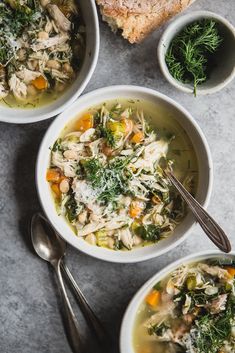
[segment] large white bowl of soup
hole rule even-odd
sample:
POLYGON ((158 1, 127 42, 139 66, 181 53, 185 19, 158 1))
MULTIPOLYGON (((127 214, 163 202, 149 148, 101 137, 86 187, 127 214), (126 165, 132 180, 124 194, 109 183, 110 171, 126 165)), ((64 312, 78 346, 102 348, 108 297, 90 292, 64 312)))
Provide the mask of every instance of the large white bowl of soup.
POLYGON ((5 0, 0 3, 0 20, 1 24, 0 33, 0 121, 11 123, 30 123, 46 119, 58 114, 74 101, 82 92, 91 78, 97 62, 99 49, 99 27, 97 13, 94 1, 81 0, 77 1, 73 0, 39 0, 35 1, 27 0, 5 0))
POLYGON ((121 353, 181 353, 185 352, 196 353, 217 353, 221 352, 228 353, 234 352, 235 346, 235 289, 234 285, 235 267, 235 252, 224 254, 218 251, 205 251, 185 257, 171 264, 159 272, 143 285, 129 304, 123 319, 120 338, 120 349, 121 353))
POLYGON ((128 263, 145 260, 161 255, 181 243, 189 234, 196 221, 183 201, 164 174, 164 163, 170 163, 176 175, 190 192, 206 208, 211 193, 212 177, 212 165, 210 153, 206 140, 198 125, 186 110, 167 96, 150 89, 134 86, 113 86, 96 90, 85 95, 55 119, 44 136, 38 155, 36 171, 36 179, 39 197, 46 215, 59 234, 69 243, 79 250, 93 256, 107 261, 128 263))

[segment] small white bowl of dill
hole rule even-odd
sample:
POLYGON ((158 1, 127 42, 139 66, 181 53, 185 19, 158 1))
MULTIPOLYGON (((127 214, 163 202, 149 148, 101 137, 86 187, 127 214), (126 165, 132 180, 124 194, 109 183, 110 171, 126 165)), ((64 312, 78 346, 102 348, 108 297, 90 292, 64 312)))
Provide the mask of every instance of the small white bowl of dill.
POLYGON ((172 21, 163 34, 158 45, 158 58, 161 70, 166 79, 174 86, 180 90, 189 93, 193 93, 194 95, 215 93, 223 88, 232 81, 235 75, 235 29, 226 19, 217 14, 207 11, 195 11, 183 15, 172 21))

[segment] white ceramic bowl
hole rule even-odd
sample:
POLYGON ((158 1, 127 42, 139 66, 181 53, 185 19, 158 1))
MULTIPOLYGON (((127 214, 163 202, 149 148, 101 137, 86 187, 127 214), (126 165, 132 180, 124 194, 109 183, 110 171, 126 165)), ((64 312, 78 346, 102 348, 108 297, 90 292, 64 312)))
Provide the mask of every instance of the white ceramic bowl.
POLYGON ((163 269, 157 273, 144 284, 135 295, 128 306, 124 315, 121 327, 120 336, 120 353, 135 353, 133 346, 133 331, 137 312, 139 307, 150 290, 153 286, 168 275, 174 270, 181 265, 184 264, 200 261, 212 258, 231 258, 235 260, 235 252, 231 252, 230 254, 225 254, 219 251, 205 251, 190 255, 174 262, 163 269))
POLYGON ((176 35, 187 25, 198 20, 208 18, 215 20, 219 27, 224 39, 218 52, 218 57, 216 54, 216 65, 211 74, 209 79, 197 87, 197 95, 214 93, 220 90, 230 83, 235 76, 235 30, 231 23, 221 16, 212 12, 206 11, 197 11, 193 12, 190 12, 174 19, 166 29, 161 38, 158 45, 158 59, 161 70, 166 79, 175 87, 184 92, 193 93, 193 84, 184 84, 173 78, 173 77, 169 71, 165 61, 165 56, 171 42, 176 35))
POLYGON ((207 142, 200 128, 189 113, 179 104, 166 96, 156 91, 142 87, 134 86, 113 86, 99 89, 84 95, 78 99, 75 103, 62 113, 53 121, 46 133, 41 144, 37 160, 36 171, 36 182, 40 200, 45 213, 56 230, 66 241, 77 249, 91 256, 108 261, 114 262, 127 263, 143 261, 160 255, 179 245, 189 234, 195 222, 194 218, 190 212, 187 215, 182 222, 176 229, 173 235, 153 245, 132 250, 133 251, 116 251, 90 245, 84 240, 77 237, 62 216, 58 216, 50 190, 49 184, 46 180, 46 172, 49 165, 50 157, 50 148, 59 136, 65 125, 75 116, 91 107, 102 103, 106 101, 120 98, 145 100, 156 104, 156 110, 159 105, 165 107, 183 127, 186 132, 189 136, 196 152, 199 166, 199 183, 196 198, 203 206, 207 206, 211 192, 212 182, 212 163, 211 156, 207 142))
POLYGON ((97 12, 95 2, 92 0, 79 0, 79 6, 81 10, 86 27, 86 50, 85 55, 81 69, 76 79, 71 86, 67 89, 65 93, 55 101, 47 105, 32 109, 8 108, 0 105, 0 121, 11 123, 16 123, 20 124, 27 123, 31 123, 47 119, 58 114, 67 108, 72 102, 76 100, 83 91, 88 83, 95 69, 97 63, 99 51, 99 43, 100 39, 99 32, 99 25, 97 12))

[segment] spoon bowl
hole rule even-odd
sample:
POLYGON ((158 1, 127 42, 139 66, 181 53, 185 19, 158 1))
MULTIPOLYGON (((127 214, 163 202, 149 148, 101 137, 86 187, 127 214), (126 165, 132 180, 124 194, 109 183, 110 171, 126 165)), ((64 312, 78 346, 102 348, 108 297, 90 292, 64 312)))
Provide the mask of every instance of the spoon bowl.
POLYGON ((40 214, 36 214, 32 217, 31 224, 31 237, 33 246, 38 256, 47 261, 51 263, 57 275, 59 287, 60 287, 61 295, 63 306, 64 317, 65 323, 65 327, 67 334, 68 340, 72 349, 73 353, 83 353, 84 351, 83 344, 80 337, 79 328, 78 323, 73 310, 65 288, 62 276, 60 267, 62 259, 65 253, 66 248, 66 244, 63 240, 58 237, 56 233, 50 225, 48 221, 40 214))
POLYGON ((39 214, 34 214, 31 221, 31 237, 34 248, 39 257, 51 263, 59 260, 64 256, 66 249, 66 245, 65 241, 61 239, 49 224, 47 220, 43 216, 39 214))
POLYGON ((81 309, 87 322, 89 327, 93 332, 96 337, 99 344, 108 352, 112 343, 102 324, 89 305, 87 301, 62 258, 64 257, 66 249, 66 242, 61 238, 59 236, 45 217, 39 213, 33 215, 31 222, 31 237, 33 246, 38 256, 47 261, 53 266, 57 274, 61 288, 61 292, 64 302, 66 318, 67 318, 67 331, 69 336, 69 341, 71 345, 73 352, 77 353, 81 353, 81 345, 77 321, 75 317, 64 286, 61 274, 61 267, 64 272, 70 284, 74 291, 81 309))

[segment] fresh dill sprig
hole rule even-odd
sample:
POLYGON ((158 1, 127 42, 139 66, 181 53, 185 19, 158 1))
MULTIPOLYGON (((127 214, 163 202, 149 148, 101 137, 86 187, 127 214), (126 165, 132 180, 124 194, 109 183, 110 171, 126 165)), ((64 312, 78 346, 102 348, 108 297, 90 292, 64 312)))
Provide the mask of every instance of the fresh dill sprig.
POLYGON ((231 335, 232 321, 234 319, 235 311, 235 303, 233 297, 229 297, 227 306, 226 310, 217 315, 208 314, 201 317, 196 321, 194 329, 195 331, 195 339, 194 344, 196 348, 198 353, 217 353, 224 343, 231 335))
POLYGON ((86 178, 91 183, 93 188, 95 188, 99 191, 98 200, 104 204, 114 203, 117 197, 121 194, 126 194, 128 191, 128 187, 127 183, 130 176, 126 167, 129 163, 133 156, 126 158, 121 158, 117 157, 112 160, 104 167, 97 158, 93 158, 82 163, 86 178))
POLYGON ((107 145, 108 146, 112 148, 115 148, 116 142, 116 140, 113 132, 109 129, 100 125, 99 127, 99 131, 100 137, 101 137, 105 138, 107 145))
POLYGON ((197 86, 206 81, 210 73, 212 56, 218 49, 222 41, 216 22, 210 19, 203 19, 188 25, 172 40, 165 57, 166 63, 171 74, 178 81, 185 83, 189 83, 193 82, 194 88, 194 94, 196 95, 197 86))

